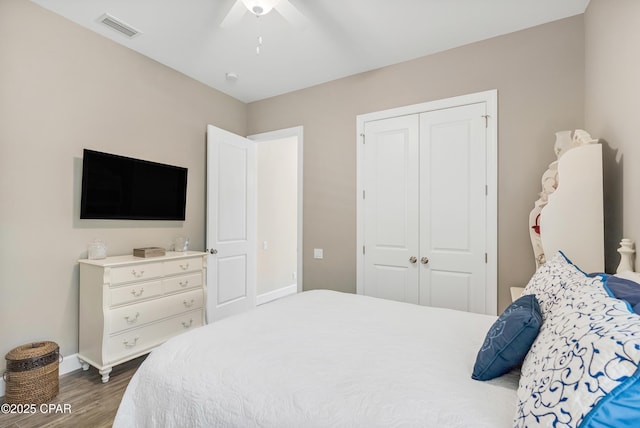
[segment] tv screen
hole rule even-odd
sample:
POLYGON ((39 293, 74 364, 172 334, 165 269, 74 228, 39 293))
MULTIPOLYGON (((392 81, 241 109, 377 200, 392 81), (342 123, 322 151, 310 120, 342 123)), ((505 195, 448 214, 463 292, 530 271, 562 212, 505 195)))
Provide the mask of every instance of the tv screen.
POLYGON ((123 219, 146 220, 185 220, 187 180, 187 168, 169 165, 84 149, 83 162, 80 219, 123 219))

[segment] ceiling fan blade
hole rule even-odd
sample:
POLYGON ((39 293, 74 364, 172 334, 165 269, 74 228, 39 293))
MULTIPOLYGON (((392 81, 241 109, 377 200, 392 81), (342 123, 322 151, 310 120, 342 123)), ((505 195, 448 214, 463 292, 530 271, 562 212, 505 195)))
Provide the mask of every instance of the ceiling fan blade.
POLYGON ((244 16, 247 11, 248 11, 244 5, 240 0, 236 0, 235 2, 225 17, 220 24, 220 28, 228 28, 233 26, 237 24, 244 16))
POLYGON ((292 4, 291 4, 289 0, 281 0, 276 4, 275 8, 289 23, 297 27, 303 27, 307 25, 310 21, 292 4))

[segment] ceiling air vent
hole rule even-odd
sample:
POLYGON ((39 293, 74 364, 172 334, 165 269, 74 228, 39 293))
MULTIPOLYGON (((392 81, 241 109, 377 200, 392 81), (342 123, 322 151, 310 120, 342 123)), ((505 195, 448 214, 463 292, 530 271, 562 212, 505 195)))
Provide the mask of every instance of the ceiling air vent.
POLYGON ((123 22, 117 18, 105 13, 97 21, 115 30, 129 38, 133 38, 142 32, 138 30, 123 22))

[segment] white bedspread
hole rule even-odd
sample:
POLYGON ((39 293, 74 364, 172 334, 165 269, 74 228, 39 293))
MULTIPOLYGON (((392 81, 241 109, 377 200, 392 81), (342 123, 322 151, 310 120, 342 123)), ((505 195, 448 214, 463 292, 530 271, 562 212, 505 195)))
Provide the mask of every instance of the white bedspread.
POLYGON ((489 382, 474 381, 470 377, 477 352, 495 317, 420 306, 331 291, 310 291, 262 306, 248 313, 220 321, 174 338, 152 352, 131 380, 117 414, 114 427, 296 427, 479 427, 496 428, 513 426, 518 378, 515 372, 489 382))

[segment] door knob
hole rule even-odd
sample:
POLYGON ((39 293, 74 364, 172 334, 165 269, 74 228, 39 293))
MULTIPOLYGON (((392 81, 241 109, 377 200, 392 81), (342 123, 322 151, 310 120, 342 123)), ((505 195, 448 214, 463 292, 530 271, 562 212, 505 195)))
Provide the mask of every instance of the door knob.
POLYGON ((429 263, 429 259, 426 257, 422 257, 421 259, 421 263, 423 264, 427 264, 429 263))
POLYGON ((414 256, 413 256, 409 258, 410 263, 412 263, 412 264, 417 262, 417 258, 414 256))
POLYGON ((210 249, 209 252, 214 255, 218 253, 217 249, 210 249))

